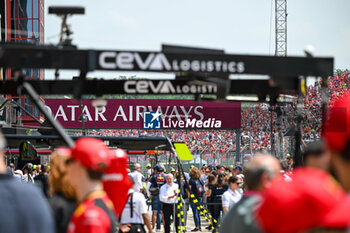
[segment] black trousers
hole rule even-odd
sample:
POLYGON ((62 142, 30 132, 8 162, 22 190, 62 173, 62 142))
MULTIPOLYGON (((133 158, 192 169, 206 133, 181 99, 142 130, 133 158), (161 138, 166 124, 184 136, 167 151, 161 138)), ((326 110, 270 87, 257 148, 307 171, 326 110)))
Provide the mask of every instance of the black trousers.
POLYGON ((209 212, 213 217, 214 215, 214 205, 210 205, 213 203, 208 203, 207 207, 209 211, 209 212))
POLYGON ((213 212, 212 214, 213 218, 218 222, 216 223, 214 222, 213 224, 216 229, 217 225, 217 224, 219 221, 220 216, 222 211, 222 207, 221 203, 217 203, 217 205, 213 205, 213 212))
POLYGON ((171 221, 170 219, 172 215, 175 222, 176 230, 177 233, 179 224, 179 219, 177 215, 179 213, 177 209, 177 205, 175 204, 169 204, 163 203, 163 212, 165 224, 165 233, 170 233, 170 229, 171 221), (175 217, 174 214, 174 207, 175 209, 175 217))

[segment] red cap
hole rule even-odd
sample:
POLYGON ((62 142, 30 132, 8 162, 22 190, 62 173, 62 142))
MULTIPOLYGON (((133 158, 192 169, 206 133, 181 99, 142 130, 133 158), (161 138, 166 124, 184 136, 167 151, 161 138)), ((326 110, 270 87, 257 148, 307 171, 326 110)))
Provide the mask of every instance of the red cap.
POLYGON ((340 152, 344 151, 350 138, 350 92, 347 92, 344 96, 330 104, 331 108, 330 107, 329 117, 325 125, 323 132, 325 138, 329 148, 334 150, 340 152))
POLYGON ((337 182, 328 174, 320 170, 308 168, 301 168, 294 170, 291 181, 276 180, 264 194, 264 200, 257 212, 258 217, 258 221, 262 229, 270 233, 290 233, 308 230, 320 226, 328 213, 344 200, 346 195, 337 182))
POLYGON ((90 170, 100 172, 105 172, 110 163, 110 156, 108 152, 109 150, 103 141, 98 139, 92 138, 81 138, 75 141, 75 146, 71 149, 71 153, 70 157, 75 160, 80 162, 84 166, 90 170))

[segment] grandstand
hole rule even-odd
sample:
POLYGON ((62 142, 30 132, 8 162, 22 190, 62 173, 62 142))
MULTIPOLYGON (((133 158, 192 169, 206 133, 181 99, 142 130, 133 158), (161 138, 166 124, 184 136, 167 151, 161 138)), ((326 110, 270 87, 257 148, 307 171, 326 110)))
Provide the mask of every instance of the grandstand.
MULTIPOLYGON (((87 133, 92 136, 130 136, 134 137, 145 136, 167 136, 174 141, 182 141, 187 143, 193 155, 198 155, 204 160, 203 163, 225 164, 226 165, 233 164, 235 161, 234 155, 236 150, 236 133, 231 130, 149 130, 127 129, 94 129, 87 133)), ((268 104, 263 103, 243 107, 241 112, 242 116, 241 133, 241 146, 240 150, 242 155, 240 159, 243 163, 245 155, 249 155, 263 151, 271 151, 271 110, 268 104)), ((322 113, 321 108, 321 81, 315 81, 313 85, 308 85, 304 99, 304 115, 302 131, 303 140, 305 144, 320 138, 322 113)), ((283 138, 281 147, 284 149, 278 151, 279 158, 285 158, 286 153, 292 154, 294 149, 293 144, 293 137, 289 137, 287 132, 290 128, 295 126, 296 108, 296 98, 289 97, 284 99, 284 105, 281 107, 282 111, 282 120, 281 129, 283 138)), ((336 73, 334 76, 328 78, 328 93, 330 104, 342 95, 345 91, 350 89, 350 72, 346 71, 336 73)), ((276 124, 277 115, 276 111, 272 111, 272 126, 276 124)), ((273 127, 274 137, 278 137, 277 127, 273 127)), ((79 132, 74 135, 81 135, 79 132)))

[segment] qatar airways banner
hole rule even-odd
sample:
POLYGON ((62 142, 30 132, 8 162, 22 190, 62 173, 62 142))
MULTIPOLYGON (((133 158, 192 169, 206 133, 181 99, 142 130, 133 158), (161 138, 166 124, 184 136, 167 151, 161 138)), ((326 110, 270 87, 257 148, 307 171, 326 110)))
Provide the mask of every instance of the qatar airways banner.
MULTIPOLYGON (((125 99, 109 99, 106 106, 98 109, 92 106, 91 100, 82 100, 82 107, 86 128, 122 128, 145 129, 229 129, 240 128, 241 124, 241 103, 214 102, 202 101, 198 103, 192 100, 167 100, 125 99)), ((79 120, 81 113, 79 101, 67 99, 46 99, 45 103, 50 113, 66 128, 81 128, 82 124, 79 120)))

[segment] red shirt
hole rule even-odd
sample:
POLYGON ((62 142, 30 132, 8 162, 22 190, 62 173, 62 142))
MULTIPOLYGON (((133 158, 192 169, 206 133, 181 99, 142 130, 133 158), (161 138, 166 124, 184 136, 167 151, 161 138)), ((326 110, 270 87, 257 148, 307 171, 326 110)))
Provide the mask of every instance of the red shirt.
POLYGON ((112 202, 104 191, 97 191, 88 195, 85 200, 80 203, 74 212, 69 224, 68 228, 67 233, 110 233, 111 221, 106 211, 100 207, 96 205, 96 201, 98 201, 98 199, 102 200, 112 214, 114 208, 112 202))

